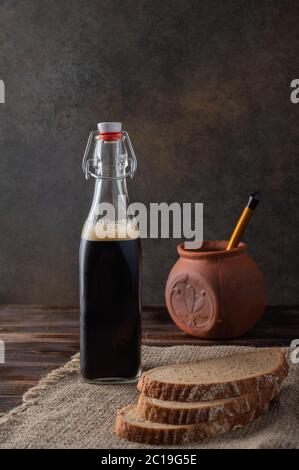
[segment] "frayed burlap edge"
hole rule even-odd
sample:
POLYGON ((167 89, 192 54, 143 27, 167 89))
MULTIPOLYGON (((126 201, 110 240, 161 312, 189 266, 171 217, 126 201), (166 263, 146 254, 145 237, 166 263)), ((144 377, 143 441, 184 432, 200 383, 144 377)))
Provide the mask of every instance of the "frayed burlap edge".
POLYGON ((72 356, 68 362, 62 366, 50 372, 43 378, 34 386, 24 393, 22 400, 22 404, 12 409, 5 413, 0 413, 0 425, 8 421, 13 419, 17 419, 18 415, 22 413, 31 406, 36 404, 41 396, 52 386, 58 383, 60 379, 72 374, 78 372, 78 368, 80 363, 80 354, 76 352, 76 354, 72 356))

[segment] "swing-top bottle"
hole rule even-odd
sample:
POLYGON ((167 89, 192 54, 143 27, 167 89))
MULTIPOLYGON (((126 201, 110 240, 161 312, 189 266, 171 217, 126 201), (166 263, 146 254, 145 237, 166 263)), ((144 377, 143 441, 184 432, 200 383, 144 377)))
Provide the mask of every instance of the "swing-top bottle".
POLYGON ((98 123, 98 130, 90 133, 82 164, 87 179, 91 176, 95 178, 95 189, 91 207, 83 228, 80 247, 80 337, 81 371, 84 378, 89 381, 101 383, 115 383, 135 381, 139 379, 141 368, 140 350, 141 338, 141 245, 137 224, 132 214, 128 212, 129 205, 126 178, 134 175, 137 166, 135 154, 128 133, 122 130, 121 123, 113 122, 98 123))

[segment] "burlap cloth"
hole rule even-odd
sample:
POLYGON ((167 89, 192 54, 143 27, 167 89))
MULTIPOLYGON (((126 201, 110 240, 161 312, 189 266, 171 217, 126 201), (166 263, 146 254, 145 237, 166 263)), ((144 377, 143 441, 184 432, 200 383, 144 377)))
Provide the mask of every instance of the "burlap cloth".
MULTIPOLYGON (((65 366, 52 372, 35 387, 25 394, 23 404, 0 418, 0 448, 97 448, 101 449, 126 448, 152 448, 154 447, 131 443, 117 437, 114 433, 114 423, 116 410, 136 400, 138 393, 135 385, 92 385, 82 381, 79 372, 79 355, 75 355, 65 366)), ((272 404, 268 412, 245 428, 224 434, 209 441, 188 444, 181 448, 299 448, 299 365, 290 364, 290 374, 283 384, 280 396, 272 404)), ((252 348, 225 346, 210 347, 190 346, 164 347, 143 347, 143 363, 145 369, 165 364, 191 361, 214 356, 224 356, 237 351, 244 352, 252 348)), ((286 348, 285 353, 290 360, 290 350, 286 348)))

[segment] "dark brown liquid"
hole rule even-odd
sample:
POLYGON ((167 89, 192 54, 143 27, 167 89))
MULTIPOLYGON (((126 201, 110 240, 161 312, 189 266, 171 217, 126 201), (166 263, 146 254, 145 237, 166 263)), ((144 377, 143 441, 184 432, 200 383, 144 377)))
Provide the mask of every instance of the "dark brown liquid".
POLYGON ((99 241, 86 240, 82 238, 80 248, 80 299, 81 321, 80 349, 81 355, 81 373, 87 379, 135 378, 140 370, 141 321, 140 277, 141 273, 141 239, 127 240, 99 241))

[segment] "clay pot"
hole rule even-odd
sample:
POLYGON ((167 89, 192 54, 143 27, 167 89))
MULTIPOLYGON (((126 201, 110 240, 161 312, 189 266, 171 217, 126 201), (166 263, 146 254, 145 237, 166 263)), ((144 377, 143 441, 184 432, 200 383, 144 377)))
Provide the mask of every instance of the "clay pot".
POLYGON ((227 241, 209 241, 204 243, 199 250, 186 250, 181 243, 177 248, 180 257, 170 272, 167 282, 165 295, 168 310, 173 320, 179 328, 190 335, 205 338, 230 338, 240 336, 253 327, 263 314, 266 303, 266 296, 265 285, 262 273, 254 261, 246 252, 246 245, 241 242, 237 248, 225 252, 227 241))

